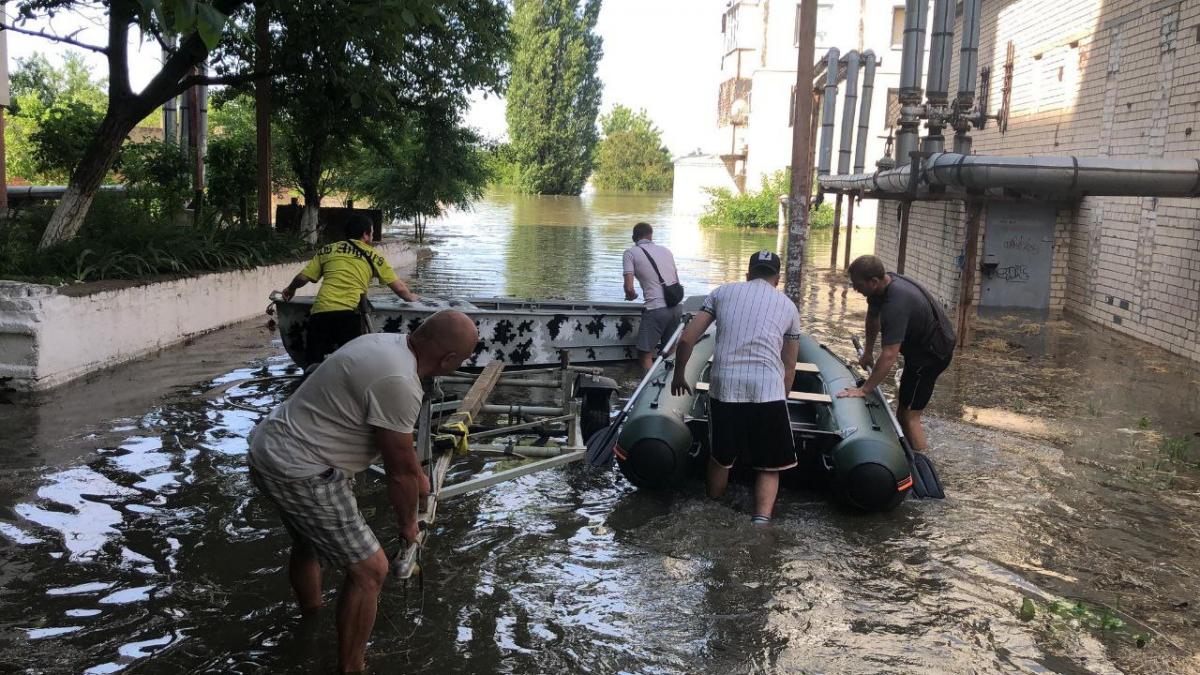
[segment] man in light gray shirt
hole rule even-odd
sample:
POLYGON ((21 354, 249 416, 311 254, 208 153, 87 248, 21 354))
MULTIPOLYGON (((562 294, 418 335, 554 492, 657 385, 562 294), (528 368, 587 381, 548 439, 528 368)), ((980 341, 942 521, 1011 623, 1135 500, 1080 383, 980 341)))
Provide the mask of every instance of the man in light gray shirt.
POLYGON ((322 607, 321 564, 346 569, 346 577, 338 598, 337 624, 341 672, 364 671, 366 645, 375 620, 378 597, 390 565, 375 535, 359 511, 352 489, 353 476, 382 456, 387 482, 387 497, 394 510, 401 538, 410 543, 418 537, 417 499, 431 489, 414 448, 413 431, 423 397, 422 378, 453 373, 474 350, 479 335, 472 319, 459 311, 444 310, 429 317, 411 334, 375 333, 354 338, 323 362, 285 402, 273 410, 249 435, 250 480, 275 505, 293 542, 287 572, 303 613, 311 613, 322 607))
POLYGON ((647 223, 642 222, 635 225, 632 237, 635 244, 623 253, 623 265, 625 300, 633 300, 638 297, 633 284, 635 277, 641 287, 645 302, 637 337, 638 360, 645 373, 652 367, 656 350, 664 347, 663 342, 673 334, 681 317, 681 305, 668 306, 663 287, 678 283, 678 275, 674 258, 670 250, 653 242, 653 227, 647 223))
POLYGON ((716 337, 710 374, 709 405, 710 458, 706 476, 709 497, 719 498, 727 486, 729 470, 740 457, 756 469, 754 524, 767 524, 773 512, 781 472, 797 465, 786 398, 794 378, 801 328, 799 315, 794 303, 776 289, 780 276, 780 259, 774 252, 760 251, 751 256, 745 282, 725 284, 713 290, 679 339, 671 391, 676 395, 691 392, 684 375, 694 345, 715 320, 716 337))

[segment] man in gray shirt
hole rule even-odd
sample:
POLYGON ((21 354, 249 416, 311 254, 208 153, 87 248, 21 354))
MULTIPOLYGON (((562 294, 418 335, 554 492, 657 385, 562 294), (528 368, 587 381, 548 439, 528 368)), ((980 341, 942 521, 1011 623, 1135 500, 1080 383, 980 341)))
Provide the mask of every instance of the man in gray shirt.
POLYGON ((868 308, 865 330, 864 354, 859 362, 865 367, 873 367, 872 373, 861 388, 850 388, 839 393, 838 397, 859 397, 868 395, 886 379, 902 354, 906 358, 897 394, 898 420, 906 436, 916 452, 926 452, 927 440, 922 424, 923 410, 931 399, 937 378, 950 366, 956 340, 949 320, 941 306, 916 282, 899 274, 886 272, 882 261, 874 255, 864 255, 854 260, 847 271, 853 288, 867 298, 868 308), (882 347, 877 361, 873 356, 876 339, 880 334, 882 347))
POLYGON ((652 367, 656 349, 663 347, 663 341, 673 334, 681 317, 681 307, 677 305, 669 307, 664 295, 664 286, 678 283, 678 275, 674 258, 670 250, 653 242, 653 227, 647 223, 642 222, 636 224, 633 230, 634 245, 623 253, 623 267, 625 300, 633 300, 638 297, 633 284, 635 277, 641 287, 645 302, 637 336, 638 359, 645 373, 652 367))
POLYGON ((387 493, 403 541, 414 541, 418 534, 417 509, 419 496, 431 488, 414 448, 413 433, 423 395, 422 378, 453 373, 474 350, 479 335, 471 317, 450 309, 430 315, 412 334, 377 333, 354 338, 323 362, 286 401, 272 411, 249 435, 250 480, 275 505, 293 542, 287 572, 303 613, 311 613, 322 607, 321 565, 346 569, 346 577, 338 598, 337 624, 341 672, 364 671, 366 646, 375 619, 378 596, 390 566, 378 540, 359 511, 352 489, 354 476, 381 456, 387 478, 387 493))
POLYGON ((691 392, 684 375, 693 347, 712 323, 716 322, 716 337, 710 374, 709 405, 710 458, 705 479, 710 498, 720 497, 726 487, 730 469, 740 457, 756 470, 754 524, 766 524, 771 518, 778 488, 779 472, 797 465, 786 398, 794 379, 801 330, 799 314, 794 303, 776 289, 780 276, 780 259, 774 252, 760 251, 751 256, 745 282, 725 284, 713 290, 679 338, 671 391, 676 395, 691 392))

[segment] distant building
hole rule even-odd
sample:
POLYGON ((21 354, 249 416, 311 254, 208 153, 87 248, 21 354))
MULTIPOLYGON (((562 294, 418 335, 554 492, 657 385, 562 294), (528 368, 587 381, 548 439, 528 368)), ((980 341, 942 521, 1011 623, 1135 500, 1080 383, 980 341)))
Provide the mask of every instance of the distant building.
MULTIPOLYGON (((762 0, 730 0, 721 18, 724 41, 721 61, 722 79, 717 95, 717 127, 710 138, 700 139, 711 153, 701 166, 694 155, 676 161, 674 194, 677 213, 697 213, 708 200, 699 187, 731 182, 738 191, 758 190, 763 177, 790 166, 794 91, 796 76, 799 3, 762 0), (716 176, 711 166, 719 160, 728 178, 716 176)), ((904 8, 894 0, 863 0, 856 2, 819 1, 815 57, 819 59, 833 46, 842 52, 872 50, 879 60, 873 100, 867 170, 874 170, 874 161, 883 155, 889 121, 886 113, 898 87, 904 8)), ((876 205, 865 202, 855 217, 858 224, 874 223, 876 205)), ((835 136, 840 134, 841 98, 839 94, 835 136)))

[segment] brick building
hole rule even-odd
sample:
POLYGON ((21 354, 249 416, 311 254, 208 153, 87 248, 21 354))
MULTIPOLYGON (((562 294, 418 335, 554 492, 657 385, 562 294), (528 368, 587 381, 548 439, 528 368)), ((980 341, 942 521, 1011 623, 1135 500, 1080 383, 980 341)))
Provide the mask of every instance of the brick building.
MULTIPOLYGON (((972 133, 976 155, 1194 159, 1200 164, 1200 0, 982 0, 979 48, 980 96, 987 94, 987 113, 996 117, 972 133)), ((981 312, 1023 310, 1079 316, 1200 361, 1200 200, 1193 198, 1117 197, 1076 197, 1052 201, 1015 193, 994 200, 991 192, 983 207, 973 301, 981 312)), ((967 229, 966 208, 961 200, 915 201, 911 208, 904 271, 926 283, 950 310, 961 304, 967 229)), ((890 266, 899 262, 900 203, 884 199, 879 204, 876 250, 890 266)), ((962 38, 962 10, 959 6, 954 49, 962 38)))

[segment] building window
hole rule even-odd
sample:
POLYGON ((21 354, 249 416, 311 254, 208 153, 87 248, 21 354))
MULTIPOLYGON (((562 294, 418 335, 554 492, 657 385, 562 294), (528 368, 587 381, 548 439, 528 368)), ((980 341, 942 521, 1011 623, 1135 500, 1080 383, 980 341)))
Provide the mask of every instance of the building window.
POLYGON ((887 91, 887 104, 885 116, 885 128, 892 129, 896 126, 900 113, 899 88, 889 88, 887 91))
MULTIPOLYGON (((827 45, 828 33, 829 27, 832 20, 833 2, 818 2, 817 15, 817 26, 815 39, 815 43, 818 47, 827 45)), ((796 7, 794 25, 794 46, 798 46, 800 41, 801 8, 801 4, 797 3, 796 7)))
POLYGON ((892 32, 891 45, 893 49, 901 49, 903 46, 906 15, 904 6, 893 7, 892 22, 892 32))
POLYGON ((795 119, 795 111, 797 102, 796 95, 796 89, 795 84, 791 86, 789 101, 788 126, 793 128, 795 119))
POLYGON ((737 48, 738 36, 738 7, 735 5, 724 14, 722 28, 724 35, 725 53, 733 52, 737 48))

